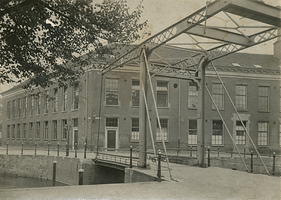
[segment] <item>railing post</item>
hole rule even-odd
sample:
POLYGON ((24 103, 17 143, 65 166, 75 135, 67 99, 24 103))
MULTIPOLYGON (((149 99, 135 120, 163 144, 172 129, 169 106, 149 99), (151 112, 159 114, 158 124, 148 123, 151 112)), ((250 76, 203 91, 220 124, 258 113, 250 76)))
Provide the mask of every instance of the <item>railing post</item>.
POLYGON ((244 146, 244 159, 246 156, 246 150, 244 146))
POLYGON ((275 160, 276 156, 274 151, 273 154, 273 165, 272 172, 273 170, 273 175, 275 175, 275 160))
POLYGON ((22 156, 23 154, 23 144, 22 142, 21 154, 22 156))
POLYGON ((35 141, 35 154, 36 156, 37 145, 35 141))
POLYGON ((161 182, 161 152, 159 148, 158 153, 158 168, 157 172, 158 182, 161 182))
POLYGON ((79 185, 83 185, 83 174, 84 170, 83 169, 79 169, 79 185))
POLYGON ((231 147, 231 157, 233 157, 233 147, 231 147))
POLYGON ((253 173, 253 151, 251 149, 251 173, 253 173))
POLYGON ((84 159, 86 159, 86 156, 87 146, 85 142, 84 147, 84 159))
POLYGON ((53 161, 53 176, 52 183, 53 181, 53 186, 55 186, 56 178, 56 167, 57 161, 53 161))
POLYGON ((57 156, 59 156, 59 142, 57 145, 57 156))
POLYGON ((132 146, 130 146, 130 168, 132 168, 132 146))
POLYGON ((49 141, 47 145, 49 146, 47 146, 48 150, 48 157, 49 155, 50 147, 49 149, 50 146, 49 141))
POLYGON ((219 146, 218 148, 218 158, 219 156, 219 146))
POLYGON ((208 147, 208 167, 212 166, 210 164, 210 147, 208 147))
POLYGON ((192 146, 190 152, 190 157, 192 157, 192 146))
POLYGON ((69 152, 68 143, 66 141, 66 157, 69 156, 69 152))
POLYGON ((8 156, 8 145, 9 145, 7 141, 7 146, 6 153, 8 156))
POLYGON ((76 142, 74 147, 75 149, 75 158, 77 158, 77 143, 76 142))

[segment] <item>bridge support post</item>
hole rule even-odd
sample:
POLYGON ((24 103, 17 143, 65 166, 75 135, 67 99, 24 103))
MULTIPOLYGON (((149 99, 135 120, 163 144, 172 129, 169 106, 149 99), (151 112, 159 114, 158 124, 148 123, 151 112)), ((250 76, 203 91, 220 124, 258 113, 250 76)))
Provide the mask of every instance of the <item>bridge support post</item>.
POLYGON ((52 180, 53 186, 55 186, 56 178, 56 167, 57 161, 53 161, 53 179, 52 180))
POLYGON ((79 185, 83 185, 83 174, 84 170, 83 169, 79 169, 79 185))

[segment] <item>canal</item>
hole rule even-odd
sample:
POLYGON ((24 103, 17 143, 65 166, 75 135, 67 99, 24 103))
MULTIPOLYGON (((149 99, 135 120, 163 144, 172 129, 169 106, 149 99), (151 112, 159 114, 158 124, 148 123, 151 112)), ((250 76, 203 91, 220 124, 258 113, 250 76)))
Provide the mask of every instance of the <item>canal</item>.
MULTIPOLYGON (((0 190, 3 189, 8 189, 23 188, 42 187, 48 187, 52 186, 52 181, 50 180, 35 178, 20 177, 15 175, 0 173, 0 190)), ((56 186, 67 186, 67 184, 56 182, 56 186)))

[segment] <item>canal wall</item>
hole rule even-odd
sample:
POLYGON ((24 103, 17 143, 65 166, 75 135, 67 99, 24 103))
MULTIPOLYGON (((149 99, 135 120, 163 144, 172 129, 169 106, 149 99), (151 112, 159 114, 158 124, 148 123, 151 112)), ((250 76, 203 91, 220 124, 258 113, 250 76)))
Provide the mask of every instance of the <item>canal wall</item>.
POLYGON ((145 174, 134 170, 135 169, 124 168, 124 170, 101 166, 96 165, 92 159, 86 159, 63 157, 50 156, 34 155, 0 155, 0 173, 4 173, 11 174, 23 177, 39 178, 42 179, 52 180, 53 174, 53 162, 56 161, 56 181, 69 185, 78 185, 79 181, 79 169, 84 169, 83 178, 83 185, 105 184, 112 183, 128 183, 137 182, 152 181, 157 180, 156 177, 145 174))

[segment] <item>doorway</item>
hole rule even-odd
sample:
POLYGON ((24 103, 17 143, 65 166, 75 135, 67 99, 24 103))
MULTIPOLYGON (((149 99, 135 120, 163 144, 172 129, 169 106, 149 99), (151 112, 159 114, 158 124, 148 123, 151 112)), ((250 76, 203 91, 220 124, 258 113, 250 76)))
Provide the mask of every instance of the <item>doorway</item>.
POLYGON ((114 150, 118 149, 117 144, 118 144, 117 141, 117 134, 118 136, 117 128, 106 128, 106 135, 105 148, 107 148, 109 150, 114 150))

